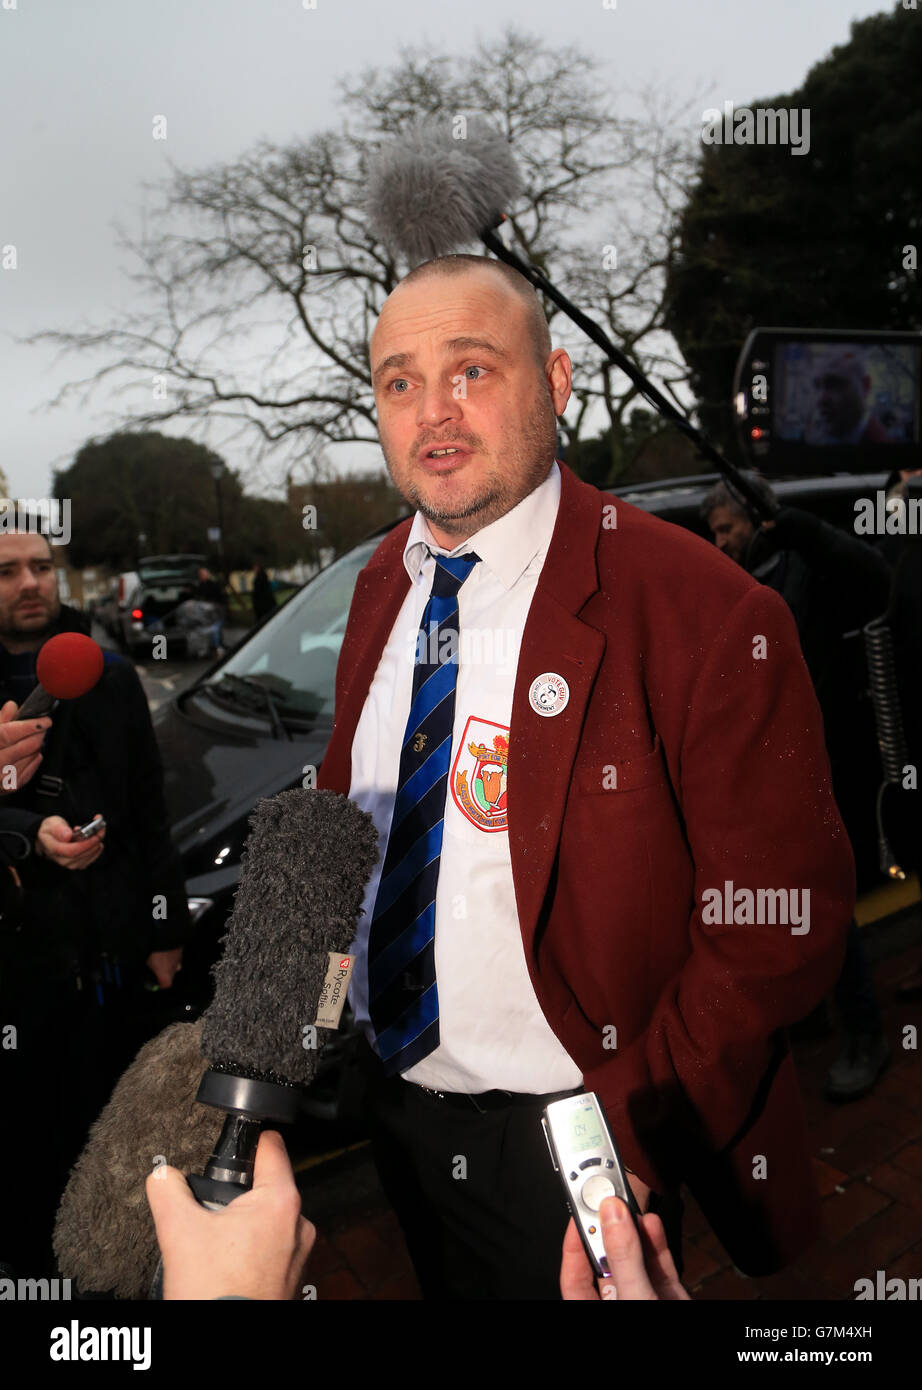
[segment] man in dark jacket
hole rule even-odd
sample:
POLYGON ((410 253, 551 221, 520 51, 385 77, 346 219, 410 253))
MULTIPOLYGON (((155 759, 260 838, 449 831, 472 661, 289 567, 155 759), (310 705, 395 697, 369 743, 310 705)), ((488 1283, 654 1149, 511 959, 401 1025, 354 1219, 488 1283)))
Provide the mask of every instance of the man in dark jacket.
MULTIPOLYGON (((22 1164, 14 1142, 0 1146, 0 1260, 40 1278, 51 1263, 50 1238, 58 1198, 89 1127, 141 1040, 137 1028, 147 967, 167 989, 179 968, 189 918, 182 869, 167 829, 160 763, 144 691, 130 662, 107 652, 102 677, 90 693, 55 707, 39 766, 3 798, 2 808, 22 814, 25 837, 34 842, 44 821, 59 817, 59 829, 83 825, 102 813, 107 825, 105 845, 82 873, 69 873, 53 855, 29 854, 18 869, 23 891, 20 919, 0 929, 0 1026, 13 1029, 14 1045, 0 1053, 7 1112, 15 1131, 30 1134, 30 1162, 22 1164)), ((0 699, 20 702, 34 685, 36 653, 48 638, 62 631, 87 631, 80 613, 60 605, 53 559, 45 537, 35 533, 0 534, 0 699)))
POLYGON ((276 607, 276 600, 271 581, 260 558, 254 564, 254 568, 251 595, 255 621, 259 623, 267 614, 273 612, 276 607))
MULTIPOLYGON (((707 494, 700 510, 718 546, 759 581, 776 590, 790 607, 822 713, 836 801, 855 851, 859 892, 878 881, 874 808, 881 775, 872 707, 866 696, 867 678, 863 649, 856 632, 887 609, 891 571, 877 550, 804 510, 786 506, 761 527, 722 482, 707 494)), ((842 1101, 855 1100, 872 1088, 890 1056, 860 934, 854 920, 850 924, 846 957, 836 989, 836 1002, 845 1034, 843 1049, 826 1077, 826 1097, 842 1101)), ((776 500, 765 479, 748 477, 754 488, 769 504, 776 500)))
POLYGON ((220 657, 224 655, 223 640, 223 629, 227 614, 227 598, 222 584, 217 581, 206 567, 202 566, 198 572, 198 582, 193 591, 193 596, 200 601, 214 605, 217 616, 212 629, 212 640, 215 656, 220 657))

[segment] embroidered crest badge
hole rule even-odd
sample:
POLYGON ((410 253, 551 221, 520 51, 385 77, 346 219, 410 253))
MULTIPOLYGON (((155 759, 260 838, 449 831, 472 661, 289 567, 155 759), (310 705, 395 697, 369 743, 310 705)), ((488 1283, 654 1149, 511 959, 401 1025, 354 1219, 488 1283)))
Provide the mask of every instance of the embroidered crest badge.
POLYGON ((470 822, 485 832, 503 831, 508 829, 506 785, 509 739, 509 727, 472 715, 467 722, 449 780, 453 799, 461 812, 470 822))

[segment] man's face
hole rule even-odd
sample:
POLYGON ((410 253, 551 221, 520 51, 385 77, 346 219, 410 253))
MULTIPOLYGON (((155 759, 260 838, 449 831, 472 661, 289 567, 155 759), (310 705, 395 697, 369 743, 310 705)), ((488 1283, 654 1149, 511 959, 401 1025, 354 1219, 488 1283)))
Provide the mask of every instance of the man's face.
POLYGON ((510 510, 545 479, 555 456, 557 415, 562 413, 570 393, 570 360, 562 348, 551 353, 543 369, 536 362, 528 332, 526 304, 493 273, 474 269, 469 273, 447 276, 433 275, 396 288, 385 304, 371 339, 370 350, 380 440, 391 478, 407 502, 424 515, 437 542, 448 550, 510 510), (432 459, 431 450, 454 446, 459 452, 432 459))
POLYGON ((754 530, 752 522, 746 517, 725 506, 714 508, 707 519, 716 546, 738 563, 742 562, 754 530))
POLYGON ((865 402, 870 385, 870 378, 843 371, 830 370, 818 375, 813 381, 819 415, 827 432, 836 438, 847 438, 858 426, 864 414, 865 402))
POLYGON ((8 637, 16 642, 42 636, 60 614, 60 608, 55 567, 47 542, 40 534, 0 534, 0 641, 8 637))

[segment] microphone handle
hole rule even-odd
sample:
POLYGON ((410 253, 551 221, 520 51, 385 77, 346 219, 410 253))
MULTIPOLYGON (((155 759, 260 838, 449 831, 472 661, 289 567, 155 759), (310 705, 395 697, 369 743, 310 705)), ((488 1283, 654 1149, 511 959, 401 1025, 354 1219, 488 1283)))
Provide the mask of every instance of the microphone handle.
POLYGON ((42 685, 38 684, 24 700, 15 717, 19 720, 43 716, 51 712, 57 703, 57 698, 47 692, 42 685))
MULTIPOLYGON (((203 1175, 193 1174, 187 1176, 187 1181, 197 1201, 207 1209, 218 1210, 252 1187, 256 1148, 265 1121, 234 1114, 226 1115, 222 1131, 203 1175)), ((163 1265, 160 1257, 147 1299, 159 1302, 163 1296, 163 1265)))

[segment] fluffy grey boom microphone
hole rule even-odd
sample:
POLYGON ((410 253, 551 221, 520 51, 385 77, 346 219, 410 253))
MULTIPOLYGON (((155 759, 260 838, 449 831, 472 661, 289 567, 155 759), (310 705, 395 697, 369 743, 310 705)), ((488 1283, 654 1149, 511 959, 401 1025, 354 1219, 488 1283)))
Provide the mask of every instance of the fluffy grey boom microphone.
POLYGON ((365 208, 372 232, 385 246, 406 256, 411 265, 452 252, 479 239, 482 229, 496 225, 500 213, 517 199, 524 187, 511 149, 505 138, 480 116, 461 118, 429 117, 418 119, 380 151, 369 174, 365 208))
POLYGON ((480 239, 498 259, 511 266, 569 316, 605 353, 610 363, 620 368, 661 415, 682 431, 697 450, 713 462, 757 517, 770 518, 778 509, 759 497, 750 483, 610 339, 606 332, 579 309, 538 270, 496 234, 508 207, 521 194, 522 184, 511 149, 505 139, 482 117, 459 118, 431 117, 418 120, 381 149, 368 170, 365 209, 371 230, 393 255, 403 255, 412 267, 423 261, 454 253, 480 239))
POLYGON ((368 878, 379 853, 372 818, 339 793, 294 789, 256 804, 222 957, 215 969, 215 999, 197 1024, 175 1024, 145 1046, 116 1087, 72 1173, 58 1213, 54 1247, 62 1275, 74 1279, 80 1292, 111 1292, 122 1298, 141 1298, 149 1287, 159 1254, 143 1185, 159 1154, 185 1173, 199 1201, 220 1206, 251 1186, 256 1145, 263 1125, 295 1119, 301 1090, 314 1078, 320 1046, 332 1030, 318 1026, 316 1048, 305 1047, 305 1027, 313 1026, 332 951, 344 955, 353 940, 368 878))
POLYGON ((146 1194, 144 1181, 156 1163, 168 1162, 182 1171, 202 1170, 221 1132, 224 1116, 208 1106, 196 1104, 197 1091, 208 1065, 201 1052, 202 1022, 173 1024, 145 1045, 115 1086, 112 1096, 91 1129, 86 1144, 71 1173, 58 1210, 54 1234, 54 1250, 62 1276, 72 1279, 79 1293, 111 1294, 118 1299, 145 1299, 160 1255, 146 1194))

